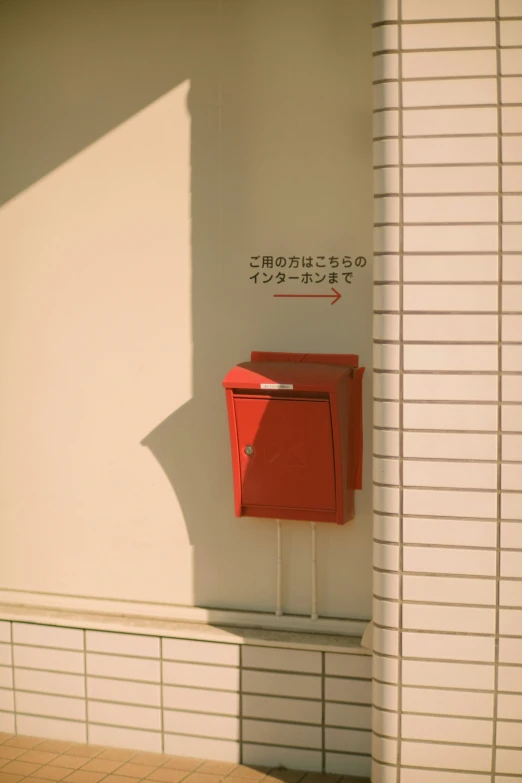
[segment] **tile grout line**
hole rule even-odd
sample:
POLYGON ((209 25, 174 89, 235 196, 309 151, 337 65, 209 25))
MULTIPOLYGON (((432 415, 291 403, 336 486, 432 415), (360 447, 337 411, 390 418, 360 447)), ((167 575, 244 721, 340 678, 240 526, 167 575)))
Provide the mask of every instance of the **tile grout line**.
MULTIPOLYGON (((493 82, 496 78, 496 74, 493 70, 491 73, 483 74, 459 74, 453 75, 447 74, 441 75, 437 74, 433 75, 428 75, 403 77, 402 82, 408 84, 441 81, 447 82, 464 81, 488 81, 493 82)), ((372 81, 372 85, 394 85, 398 84, 399 79, 391 77, 390 78, 382 77, 372 81)), ((522 73, 512 73, 504 75, 508 78, 520 78, 522 73)), ((406 106, 405 110, 413 109, 417 108, 416 104, 411 106, 406 106)), ((490 51, 496 51, 493 46, 490 51)), ((506 105, 512 105, 511 102, 506 105)), ((483 104, 487 106, 492 104, 483 104)), ((397 107, 388 107, 391 109, 397 107)))
MULTIPOLYGON (((495 21, 497 16, 495 13, 483 16, 468 15, 451 17, 446 16, 438 17, 414 17, 404 20, 402 24, 416 26, 416 25, 457 24, 476 23, 481 24, 485 22, 491 26, 495 21)), ((394 20, 386 20, 372 23, 372 28, 380 27, 393 26, 398 23, 394 20)), ((515 15, 503 15, 498 17, 500 21, 517 21, 522 19, 522 14, 515 15)), ((432 50, 422 50, 426 52, 432 50)), ((494 48, 494 44, 493 46, 488 48, 494 48)))
MULTIPOLYGON (((428 375, 454 375, 466 377, 477 376, 497 376, 498 372, 491 370, 471 370, 457 371, 453 369, 449 370, 437 370, 416 369, 403 371, 405 375, 413 375, 417 374, 428 375)), ((395 369, 376 368, 375 372, 387 374, 399 375, 399 371, 395 369)), ((508 371, 500 374, 504 375, 520 376, 520 370, 517 371, 508 371)))
MULTIPOLYGON (((473 191, 464 191, 458 191, 446 192, 442 191, 433 193, 428 192, 418 192, 411 194, 406 194, 406 198, 419 199, 431 199, 435 201, 442 198, 457 200, 464 198, 487 200, 496 200, 500 195, 497 190, 473 191)), ((381 201, 386 199, 398 202, 399 194, 382 192, 375 195, 376 201, 381 201)), ((519 199, 522 191, 510 191, 506 197, 519 199)), ((449 138, 446 136, 413 136, 409 138, 435 139, 436 138, 449 138)), ((375 225, 393 225, 392 221, 379 222, 375 225)), ((498 137, 495 133, 494 138, 498 141, 498 137)), ((520 221, 512 221, 511 222, 517 223, 520 221)), ((482 221, 477 221, 480 225, 482 221)))
MULTIPOLYGON (((468 579, 477 580, 477 579, 490 582, 495 581, 495 576, 489 576, 470 574, 457 574, 451 571, 445 572, 435 571, 431 572, 425 571, 406 571, 404 575, 416 577, 444 578, 468 580, 468 579)), ((376 568, 376 573, 391 574, 395 574, 396 571, 388 569, 376 568)), ((441 548, 447 550, 453 549, 451 546, 439 547, 436 545, 426 546, 422 544, 417 546, 423 548, 441 548)), ((506 582, 511 582, 519 584, 522 580, 521 578, 510 577, 504 578, 506 582)), ((519 607, 515 606, 502 607, 504 611, 520 611, 519 607)), ((432 633, 443 633, 447 635, 454 635, 456 632, 448 631, 443 632, 429 631, 425 631, 432 633)), ((489 634, 470 634, 482 636, 483 638, 494 637, 493 633, 489 634)), ((513 638, 521 638, 514 635, 507 635, 513 638)), ((506 550, 509 551, 522 552, 522 550, 506 550)), ((424 605, 427 602, 418 602, 424 605)), ((494 552, 496 550, 492 549, 488 551, 494 552)), ((462 550, 462 547, 457 548, 462 550)), ((377 627, 380 624, 376 623, 377 627)))
MULTIPOLYGON (((404 169, 408 171, 423 168, 445 169, 460 168, 489 168, 491 169, 495 167, 495 160, 483 162, 481 161, 461 162, 441 162, 427 161, 419 163, 403 163, 404 169)), ((394 162, 392 163, 379 163, 372 166, 372 171, 399 170, 399 164, 394 162)), ((520 162, 513 161, 504 164, 511 167, 516 167, 520 165, 520 162)), ((398 141, 399 137, 394 136, 392 137, 386 137, 385 141, 398 141)), ((422 107, 436 109, 445 107, 422 107)), ((454 138, 468 138, 464 136, 457 136, 454 138)), ((474 251, 467 250, 461 252, 469 253, 474 251)), ((494 253, 493 249, 484 252, 494 253)), ((451 253, 458 252, 452 250, 451 253)), ((420 251, 420 253, 430 251, 420 251)), ((382 141, 376 143, 382 144, 382 141)), ((419 251, 413 251, 415 254, 419 251)))
POLYGON ((498 267, 497 271, 498 279, 498 343, 497 354, 498 370, 497 393, 498 398, 497 423, 497 530, 496 550, 495 623, 494 674, 492 736, 491 777, 491 783, 495 782, 497 761, 497 734, 500 639, 500 584, 501 560, 502 470, 503 437, 502 432, 502 393, 503 379, 502 375, 503 363, 502 335, 503 317, 503 259, 502 255, 503 237, 503 220, 502 163, 503 155, 502 124, 502 93, 501 70, 500 35, 500 0, 495 0, 496 63, 497 67, 496 81, 497 97, 497 168, 498 212, 497 217, 498 267))
MULTIPOLYGON (((113 704, 124 707, 139 707, 154 710, 159 708, 153 705, 137 702, 119 701, 115 699, 106 699, 99 698, 91 700, 103 704, 113 704)), ((58 693, 34 690, 18 689, 22 692, 34 695, 55 697, 80 701, 85 699, 81 696, 71 696, 58 693)), ((337 675, 330 674, 328 678, 342 682, 349 682, 370 683, 372 678, 364 677, 337 675)), ((192 709, 172 707, 168 707, 167 710, 174 712, 187 712, 193 714, 215 715, 229 716, 229 713, 220 713, 210 712, 200 709, 192 709)), ((299 696, 284 694, 283 698, 293 701, 300 701, 304 700, 320 703, 321 697, 317 698, 306 696, 299 696)), ((243 695, 262 696, 269 698, 278 698, 278 693, 258 691, 245 691, 243 695)), ((215 693, 231 693, 231 691, 219 690, 181 685, 173 683, 174 687, 184 687, 188 690, 211 691, 215 693)), ((263 673, 289 675, 289 671, 273 670, 255 670, 263 673)), ((57 719, 76 723, 85 721, 81 718, 62 717, 57 719)), ((132 684, 142 684, 138 681, 128 680, 121 680, 117 681, 132 684)), ((260 718, 260 720, 274 720, 285 723, 292 722, 273 718, 260 718)), ((32 714, 43 717, 55 717, 51 715, 47 716, 43 714, 25 712, 21 714, 32 714)), ((480 551, 490 551, 491 548, 481 547, 474 547, 480 551)), ((144 729, 153 732, 159 732, 161 729, 144 729)), ((44 672, 48 670, 26 670, 44 672)), ((516 548, 512 548, 512 551, 522 551, 516 548)), ((100 723, 98 720, 92 723, 100 723)), ((145 683, 154 685, 156 683, 145 683)))
MULTIPOLYGON (((181 657, 179 658, 166 658, 165 662, 177 664, 186 664, 204 667, 212 666, 218 670, 237 670, 239 665, 217 663, 206 661, 200 662, 181 657)), ((122 655, 118 653, 96 652, 89 653, 111 658, 118 657, 141 661, 158 661, 158 656, 122 655)), ((46 651, 82 653, 81 649, 73 650, 61 647, 55 647, 31 644, 23 644, 17 643, 17 647, 23 647, 46 651)), ((262 650, 270 650, 296 652, 322 652, 322 649, 311 649, 296 647, 290 647, 274 645, 262 646, 262 650)), ((142 682, 157 684, 157 679, 147 680, 128 677, 117 677, 112 674, 100 674, 91 672, 89 676, 101 679, 113 679, 142 682)), ((249 665, 243 668, 253 671, 277 671, 288 672, 288 670, 249 665)), ((294 672, 305 676, 318 677, 316 672, 300 669, 294 672)), ((45 670, 42 666, 19 666, 19 668, 45 670)), ((336 648, 332 654, 350 654, 351 647, 347 647, 345 652, 340 652, 336 648)), ((74 671, 65 671, 61 673, 81 676, 82 672, 74 671)), ((329 619, 346 621, 352 619, 340 616, 336 616, 329 619)), ((310 632, 293 631, 292 633, 311 636, 310 632)), ((347 638, 357 636, 357 634, 340 635, 347 638)), ((328 632, 320 632, 321 636, 329 636, 328 632)), ((203 644, 215 644, 215 642, 202 641, 203 644)), ((42 622, 40 627, 52 627, 42 622)), ((228 690, 221 688, 215 688, 212 690, 228 690)), ((47 669, 51 671, 60 672, 55 669, 47 669)), ((192 639, 186 640, 184 639, 180 641, 194 641, 192 639)), ((308 614, 300 616, 308 618, 308 614)), ((150 636, 146 638, 160 638, 150 636)), ((242 648, 246 645, 237 645, 242 648)), ((198 644, 201 640, 195 640, 198 644)))

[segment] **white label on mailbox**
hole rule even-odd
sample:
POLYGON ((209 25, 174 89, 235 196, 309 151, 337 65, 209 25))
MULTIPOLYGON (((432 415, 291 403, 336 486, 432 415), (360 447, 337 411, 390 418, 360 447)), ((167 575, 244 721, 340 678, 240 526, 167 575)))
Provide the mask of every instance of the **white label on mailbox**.
POLYGON ((293 389, 293 384, 278 384, 276 383, 272 384, 266 383, 264 384, 260 384, 260 388, 263 389, 293 389))

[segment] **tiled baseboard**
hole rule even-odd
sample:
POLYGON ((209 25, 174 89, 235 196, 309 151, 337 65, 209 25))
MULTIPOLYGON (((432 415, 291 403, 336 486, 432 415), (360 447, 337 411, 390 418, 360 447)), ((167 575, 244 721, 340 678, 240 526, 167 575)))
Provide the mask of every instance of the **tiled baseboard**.
POLYGON ((242 643, 208 641, 70 627, 40 622, 24 622, 0 619, 0 731, 210 759, 358 775, 369 775, 371 746, 371 658, 352 646, 333 653, 330 647, 307 649, 252 639, 242 643))

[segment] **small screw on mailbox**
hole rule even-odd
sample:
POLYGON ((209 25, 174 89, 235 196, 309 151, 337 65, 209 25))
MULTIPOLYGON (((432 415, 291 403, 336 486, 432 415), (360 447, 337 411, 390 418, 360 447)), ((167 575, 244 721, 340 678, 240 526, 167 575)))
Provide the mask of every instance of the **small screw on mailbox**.
POLYGON ((244 450, 244 452, 247 456, 251 456, 254 454, 254 450, 253 446, 249 445, 247 445, 244 450))

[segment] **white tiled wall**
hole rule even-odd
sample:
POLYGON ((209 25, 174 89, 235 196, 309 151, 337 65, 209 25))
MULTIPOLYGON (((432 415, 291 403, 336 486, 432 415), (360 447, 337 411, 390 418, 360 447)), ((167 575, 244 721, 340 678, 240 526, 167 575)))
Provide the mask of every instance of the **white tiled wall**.
POLYGON ((92 631, 85 631, 85 644, 86 687, 88 720, 88 741, 105 744, 129 746, 148 751, 162 752, 161 674, 160 642, 158 638, 127 634, 120 634, 92 631))
POLYGON ((522 780, 522 435, 522 336, 522 186, 522 0, 376 0, 374 29, 375 228, 375 469, 374 706, 373 727, 373 780, 382 783, 472 783, 522 780), (394 689, 383 707, 383 687, 394 689))
POLYGON ((14 701, 11 633, 10 623, 6 622, 0 621, 0 732, 14 732, 15 723, 14 718, 14 701))
POLYGON ((371 657, 358 651, 335 653, 250 644, 244 645, 76 629, 28 623, 0 621, 0 731, 13 731, 31 735, 227 761, 358 775, 369 775, 371 746, 371 657))

